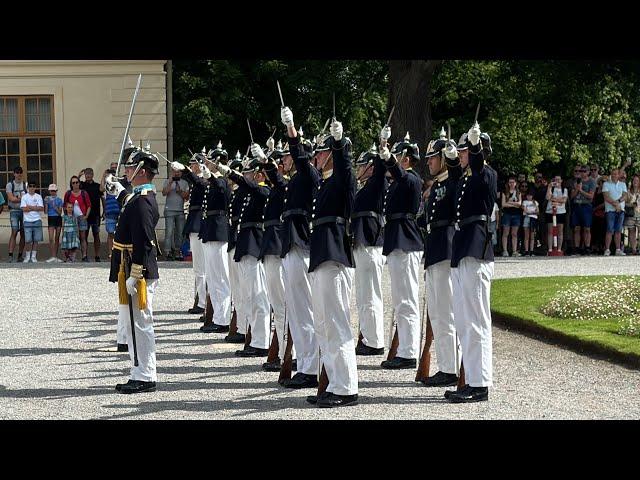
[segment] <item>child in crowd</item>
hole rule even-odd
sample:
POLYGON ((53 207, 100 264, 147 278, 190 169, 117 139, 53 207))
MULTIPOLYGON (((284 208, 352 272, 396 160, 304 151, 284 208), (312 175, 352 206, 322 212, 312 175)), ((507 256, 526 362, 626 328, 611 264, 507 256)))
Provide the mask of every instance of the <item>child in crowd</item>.
POLYGON ((48 224, 49 244, 51 253, 51 257, 46 261, 47 263, 62 262, 57 256, 58 249, 60 245, 60 238, 62 227, 62 212, 63 200, 59 197, 57 197, 57 185, 51 184, 48 189, 50 194, 44 198, 45 209, 45 213, 48 219, 48 224))
POLYGON ((74 207, 72 203, 68 202, 65 205, 65 213, 63 217, 63 228, 62 247, 64 255, 64 262, 74 262, 75 258, 76 252, 80 244, 78 229, 78 223, 77 219, 74 215, 74 207))
POLYGON ((532 256, 535 245, 535 236, 537 229, 539 209, 539 204, 534 198, 534 190, 529 190, 526 194, 526 200, 522 201, 523 215, 524 245, 525 255, 532 256))
POLYGON ((23 216, 25 236, 25 243, 30 245, 29 251, 25 251, 24 263, 32 262, 37 264, 37 244, 43 240, 42 223, 40 212, 44 212, 44 203, 42 197, 36 191, 36 183, 28 182, 28 192, 22 196, 20 206, 23 211, 23 216))

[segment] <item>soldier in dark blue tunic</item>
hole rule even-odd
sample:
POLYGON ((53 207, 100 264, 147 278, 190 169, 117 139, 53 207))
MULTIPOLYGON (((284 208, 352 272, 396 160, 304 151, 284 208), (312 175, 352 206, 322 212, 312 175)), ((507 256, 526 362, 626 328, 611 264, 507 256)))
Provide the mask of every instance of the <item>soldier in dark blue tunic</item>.
POLYGON ((418 220, 418 224, 426 230, 425 245, 425 285, 427 310, 432 327, 439 370, 436 374, 423 381, 427 386, 438 387, 456 385, 458 378, 459 361, 458 344, 454 321, 451 270, 452 240, 454 235, 455 203, 457 185, 462 173, 455 142, 447 139, 443 128, 440 139, 430 142, 425 155, 430 173, 434 180, 423 214, 418 220))
POLYGON ((270 325, 270 309, 266 291, 264 266, 259 260, 263 235, 263 219, 264 207, 269 194, 269 189, 264 182, 264 175, 259 169, 259 163, 257 159, 249 159, 245 162, 241 175, 222 163, 217 165, 218 171, 238 185, 238 190, 244 197, 237 224, 237 234, 234 259, 238 264, 239 270, 239 282, 237 288, 240 298, 236 305, 238 316, 248 318, 251 331, 251 342, 242 350, 236 351, 236 355, 244 357, 266 356, 268 352, 270 325))
POLYGON ((384 218, 382 214, 385 193, 388 187, 388 181, 385 175, 386 171, 384 163, 380 157, 374 144, 369 151, 363 153, 356 161, 358 188, 351 217, 351 228, 354 240, 355 278, 355 286, 360 332, 360 336, 356 350, 356 355, 379 355, 384 353, 384 316, 382 294, 382 275, 385 258, 382 253, 384 218))
POLYGON ((263 220, 264 232, 259 259, 263 262, 265 273, 268 299, 273 311, 276 338, 278 342, 278 356, 273 362, 265 362, 262 366, 263 370, 270 371, 281 371, 281 361, 284 357, 286 345, 284 339, 285 317, 285 279, 281 256, 282 250, 282 242, 281 238, 282 222, 281 217, 284 206, 285 191, 288 181, 281 173, 279 167, 282 163, 283 158, 288 157, 289 164, 291 159, 289 151, 283 149, 281 141, 273 150, 265 154, 258 145, 251 146, 253 155, 260 158, 262 168, 266 175, 271 186, 270 193, 265 205, 263 220))
POLYGON ((105 188, 108 193, 115 196, 122 206, 114 237, 109 281, 118 282, 120 303, 128 306, 129 314, 134 317, 127 322, 128 349, 132 363, 130 380, 125 384, 116 385, 116 391, 126 394, 156 391, 157 378, 152 300, 158 282, 157 249, 157 241, 155 230, 159 217, 154 187, 152 180, 158 172, 158 159, 148 151, 137 150, 132 152, 125 164, 125 173, 133 189, 130 195, 111 173, 105 179, 105 188))
POLYGON ((294 130, 292 112, 284 107, 281 111, 281 120, 288 129, 288 141, 295 170, 285 188, 281 233, 283 266, 285 278, 285 296, 287 320, 297 357, 297 372, 291 379, 284 382, 286 388, 304 388, 317 387, 318 345, 314 328, 314 319, 312 306, 311 282, 309 273, 310 257, 310 227, 314 192, 317 190, 320 180, 320 173, 311 163, 313 156, 313 146, 294 130))
POLYGON ((189 310, 189 313, 196 314, 203 314, 206 303, 206 284, 204 258, 204 254, 201 241, 198 237, 200 230, 200 223, 202 215, 202 205, 205 189, 205 185, 201 183, 196 183, 190 182, 190 179, 201 175, 199 164, 204 162, 205 155, 199 154, 194 154, 189 161, 190 170, 193 175, 189 176, 185 175, 185 179, 190 185, 189 210, 184 229, 184 235, 189 241, 190 248, 192 255, 192 266, 195 278, 195 295, 197 295, 198 301, 197 305, 193 308, 189 310))
MULTIPOLYGON (((228 333, 224 340, 229 343, 245 343, 245 335, 247 331, 248 323, 248 318, 245 316, 240 316, 238 309, 240 294, 239 281, 239 265, 234 259, 237 235, 237 229, 241 211, 244 201, 244 193, 239 189, 238 185, 230 180, 228 180, 231 190, 231 196, 228 207, 229 233, 227 250, 229 271, 229 277, 231 289, 233 314, 236 319, 236 323, 237 331, 228 333)), ((242 158, 238 150, 234 159, 229 165, 230 168, 238 173, 242 171, 242 158)))
POLYGON ((448 393, 446 398, 455 403, 484 401, 488 400, 488 387, 492 386, 492 342, 490 300, 490 288, 494 270, 493 250, 488 225, 497 194, 497 174, 485 161, 491 153, 491 141, 488 135, 481 132, 477 123, 460 139, 458 147, 462 169, 467 170, 459 182, 456 194, 455 233, 452 245, 451 271, 453 287, 455 325, 460 341, 467 385, 461 391, 448 393))
POLYGON ((387 191, 383 205, 386 223, 384 232, 383 253, 387 258, 392 288, 392 302, 398 337, 397 357, 382 362, 382 367, 388 369, 415 368, 419 354, 420 333, 419 300, 419 281, 420 263, 423 252, 423 240, 416 221, 416 215, 420 206, 423 182, 411 167, 411 161, 420 161, 419 150, 416 144, 411 143, 408 132, 404 140, 395 144, 390 153, 385 144, 390 135, 390 127, 385 127, 381 133, 382 145, 380 154, 393 180, 387 191))

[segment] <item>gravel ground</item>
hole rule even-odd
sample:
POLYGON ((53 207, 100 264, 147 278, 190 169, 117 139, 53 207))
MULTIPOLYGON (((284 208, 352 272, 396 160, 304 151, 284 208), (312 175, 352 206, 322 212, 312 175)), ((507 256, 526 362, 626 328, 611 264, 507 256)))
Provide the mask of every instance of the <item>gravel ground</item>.
MULTIPOLYGON (((0 265, 3 287, 0 309, 4 314, 0 326, 0 419, 558 419, 639 419, 640 407, 637 396, 640 385, 640 372, 587 356, 499 328, 494 328, 494 386, 490 391, 490 402, 454 406, 443 399, 444 388, 429 389, 413 382, 414 370, 386 371, 378 367, 383 357, 358 357, 360 404, 349 408, 325 410, 309 406, 304 399, 312 390, 291 391, 277 386, 277 374, 260 371, 261 359, 239 359, 232 354, 238 346, 224 343, 220 334, 201 334, 196 316, 184 313, 192 305, 193 276, 189 264, 161 263, 161 280, 154 300, 159 384, 157 393, 121 396, 112 389, 115 383, 127 381, 129 365, 129 355, 115 352, 115 330, 116 286, 107 282, 107 264, 53 265, 40 263, 36 265, 0 265)), ((501 258, 496 261, 496 278, 555 275, 637 273, 640 258, 501 258)), ((390 299, 389 277, 385 270, 385 305, 390 299)), ((358 324, 353 305, 353 326, 358 324)))

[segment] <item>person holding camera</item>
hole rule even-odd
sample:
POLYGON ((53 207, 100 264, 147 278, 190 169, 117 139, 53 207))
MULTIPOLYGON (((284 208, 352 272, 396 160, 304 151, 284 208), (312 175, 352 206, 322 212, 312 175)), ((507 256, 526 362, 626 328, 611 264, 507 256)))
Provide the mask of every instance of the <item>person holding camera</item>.
POLYGON ((115 196, 108 193, 105 188, 105 180, 108 174, 115 176, 117 167, 117 162, 112 162, 109 169, 105 170, 102 177, 100 185, 100 190, 104 195, 104 210, 101 218, 104 220, 107 234, 107 242, 108 258, 111 259, 112 253, 114 236, 117 222, 120 211, 120 205, 115 196))
POLYGON ((185 224, 184 207, 184 203, 189 197, 189 184, 182 177, 182 170, 177 170, 172 168, 172 176, 164 181, 162 192, 163 196, 167 197, 164 211, 165 223, 165 229, 164 250, 167 260, 172 260, 181 259, 180 249, 182 241, 182 234, 185 224))
POLYGON ((625 203, 625 197, 627 192, 627 188, 625 183, 619 180, 619 176, 620 170, 616 168, 611 171, 610 181, 604 182, 602 191, 604 195, 605 205, 605 215, 607 228, 605 238, 605 247, 604 256, 610 255, 611 240, 613 236, 616 250, 615 256, 623 256, 625 255, 621 248, 621 235, 624 217, 625 203))
MULTIPOLYGON (((84 168, 77 177, 85 176, 85 180, 80 182, 80 189, 88 193, 90 200, 90 208, 86 216, 87 224, 92 233, 93 239, 94 258, 96 262, 100 262, 100 252, 101 244, 99 232, 100 232, 101 211, 104 210, 104 198, 102 194, 102 185, 94 181, 94 172, 92 168, 84 168)), ((84 253, 83 262, 88 262, 88 232, 87 230, 85 242, 86 246, 84 253)))
POLYGON ((558 250, 562 250, 563 238, 563 227, 565 223, 566 211, 566 204, 568 197, 568 193, 567 188, 562 188, 562 179, 560 175, 555 175, 548 186, 546 195, 547 205, 545 212, 546 213, 548 253, 552 252, 553 246, 553 207, 556 207, 556 224, 560 226, 558 229, 558 250))
POLYGON ((588 168, 584 165, 580 167, 580 177, 576 178, 574 187, 571 192, 572 203, 571 216, 571 224, 574 230, 574 253, 578 254, 582 253, 586 255, 591 254, 591 228, 593 212, 593 207, 592 203, 596 188, 596 181, 590 177, 588 168), (584 240, 584 250, 581 249, 582 240, 584 240))

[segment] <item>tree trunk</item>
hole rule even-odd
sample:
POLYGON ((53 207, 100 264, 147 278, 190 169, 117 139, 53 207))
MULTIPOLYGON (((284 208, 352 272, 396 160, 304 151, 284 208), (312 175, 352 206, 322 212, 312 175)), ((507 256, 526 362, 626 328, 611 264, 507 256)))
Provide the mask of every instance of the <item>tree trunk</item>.
MULTIPOLYGON (((431 82, 435 69, 441 64, 442 60, 415 60, 411 61, 389 61, 389 80, 388 114, 395 105, 394 115, 391 120, 392 134, 390 141, 392 144, 402 139, 409 131, 412 142, 418 144, 422 157, 423 151, 430 140, 432 127, 431 108, 431 82)), ((426 175, 427 170, 426 165, 423 161, 413 166, 422 176, 426 175)))

